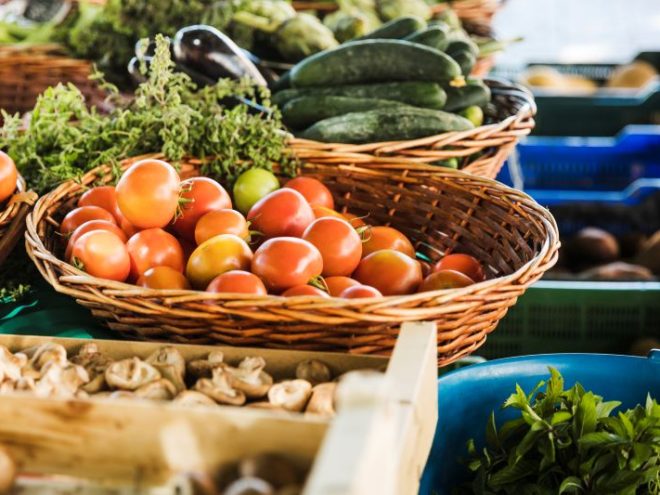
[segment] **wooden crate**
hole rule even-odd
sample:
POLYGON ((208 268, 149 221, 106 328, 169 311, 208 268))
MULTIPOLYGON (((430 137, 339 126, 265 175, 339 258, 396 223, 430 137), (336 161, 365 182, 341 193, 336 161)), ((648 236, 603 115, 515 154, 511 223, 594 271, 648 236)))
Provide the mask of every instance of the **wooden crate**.
MULTIPOLYGON (((58 474, 101 484, 129 487, 138 491, 113 493, 175 493, 150 490, 168 483, 182 472, 205 472, 246 456, 267 452, 282 452, 301 465, 312 466, 303 492, 307 495, 345 495, 415 493, 430 449, 437 418, 436 377, 436 333, 435 324, 405 324, 391 358, 321 353, 240 348, 175 345, 187 360, 206 356, 211 349, 221 349, 229 363, 247 356, 262 355, 268 363, 266 370, 275 377, 293 376, 298 362, 312 358, 323 360, 337 373, 358 369, 387 369, 376 386, 348 382, 341 390, 342 401, 338 414, 330 421, 308 415, 223 406, 190 408, 168 403, 142 402, 101 399, 72 400, 46 399, 14 393, 0 397, 0 443, 6 447, 22 473, 58 474)), ((101 351, 117 359, 135 356, 144 358, 164 344, 114 341, 95 341, 101 351)), ((14 351, 47 342, 57 342, 73 352, 88 340, 14 336, 0 336, 0 344, 14 351)), ((25 477, 25 493, 38 493, 27 486, 39 482, 25 477)), ((80 493, 107 493, 93 491, 80 493)))

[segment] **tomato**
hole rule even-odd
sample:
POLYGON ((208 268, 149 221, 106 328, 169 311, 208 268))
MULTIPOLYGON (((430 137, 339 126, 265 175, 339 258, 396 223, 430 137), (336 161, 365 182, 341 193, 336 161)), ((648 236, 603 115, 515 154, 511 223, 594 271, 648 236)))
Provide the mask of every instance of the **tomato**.
POLYGON ((303 196, 298 192, 292 189, 284 188, 273 192, 259 200, 250 210, 247 216, 253 229, 263 234, 265 238, 282 237, 301 237, 306 228, 315 220, 313 211, 303 196))
POLYGON ((231 200, 229 195, 221 185, 212 179, 204 177, 195 177, 181 182, 181 188, 182 192, 181 197, 184 201, 181 208, 183 213, 174 221, 173 227, 175 232, 180 236, 191 240, 195 239, 195 228, 199 219, 207 213, 216 210, 230 209, 232 206, 231 200))
POLYGON ((343 219, 345 219, 344 215, 332 209, 328 208, 324 206, 312 206, 312 210, 314 214, 316 219, 329 217, 333 217, 343 219))
POLYGON ((288 289, 281 295, 285 297, 308 296, 313 296, 325 298, 330 298, 329 294, 324 291, 310 285, 298 285, 288 289))
POLYGON ((485 275, 484 270, 480 262, 475 258, 469 255, 456 253, 447 255, 437 262, 432 271, 449 270, 454 270, 465 274, 475 282, 480 282, 485 280, 485 275))
POLYGON ((117 225, 106 220, 92 220, 84 223, 74 230, 68 241, 65 253, 65 260, 70 260, 71 254, 76 241, 83 235, 88 232, 96 230, 105 230, 115 233, 125 244, 127 240, 127 236, 117 225))
POLYGON ((342 292, 349 287, 360 285, 360 283, 353 279, 348 277, 340 276, 332 276, 324 279, 326 285, 328 289, 329 294, 333 297, 339 297, 342 292))
POLYGON ((131 263, 127 248, 122 240, 114 233, 104 230, 95 230, 83 234, 76 242, 72 251, 72 258, 74 265, 78 266, 91 276, 121 282, 125 281, 130 273, 131 263))
POLYGON ((353 276, 361 283, 376 288, 384 295, 402 295, 414 293, 422 281, 422 272, 420 264, 415 260, 398 251, 390 249, 384 249, 371 254, 363 258, 353 276))
POLYGON ((78 199, 78 206, 97 206, 113 214, 117 223, 120 223, 123 217, 117 205, 116 191, 114 186, 100 186, 89 189, 78 199))
POLYGON ((223 234, 209 239, 196 248, 189 258, 186 268, 186 275, 194 288, 201 290, 206 289, 211 281, 220 274, 234 270, 249 270, 253 254, 245 241, 237 236, 230 234, 223 234))
POLYGON ((403 253, 414 259, 415 257, 415 250, 412 244, 406 236, 394 228, 382 226, 378 226, 369 228, 365 233, 366 239, 363 246, 363 256, 366 256, 377 251, 385 249, 392 249, 403 253))
POLYGON ((4 152, 0 151, 0 202, 3 202, 12 196, 17 186, 18 173, 14 161, 4 152))
POLYGON ((382 297, 382 295, 380 291, 373 287, 359 284, 347 288, 338 296, 342 298, 353 299, 363 298, 382 297))
POLYGON ((173 290, 190 290, 190 284, 183 274, 179 271, 167 266, 159 266, 157 267, 149 268, 137 279, 137 285, 143 287, 152 289, 173 290))
POLYGON ((175 237, 161 229, 156 228, 140 231, 129 239, 127 246, 131 259, 131 276, 135 279, 142 275, 150 268, 166 266, 183 273, 184 265, 184 255, 182 247, 179 242, 175 237))
POLYGON ((233 234, 249 242, 250 236, 249 226, 243 215, 236 210, 226 209, 221 210, 208 212, 199 219, 196 225, 194 233, 194 237, 197 244, 201 244, 212 237, 223 234, 233 234))
POLYGON ((334 200, 331 192, 322 182, 314 178, 308 177, 297 177, 287 182, 284 187, 296 190, 302 194, 311 206, 323 206, 330 209, 334 209, 334 200))
POLYGON ((220 293, 233 293, 250 294, 262 296, 267 295, 267 291, 265 286, 259 277, 247 271, 236 270, 232 270, 215 277, 210 283, 206 289, 207 292, 220 293))
POLYGON ((458 288, 465 287, 474 284, 474 281, 466 275, 460 272, 453 270, 441 270, 433 273, 426 277, 420 286, 417 292, 422 292, 458 288))
POLYGON ((302 238, 313 244, 321 253, 323 260, 323 276, 348 276, 355 270, 360 261, 362 253, 362 242, 360 236, 356 231, 347 221, 336 218, 329 217, 315 220, 305 231, 302 238))
POLYGON ((247 214, 254 204, 262 198, 272 192, 280 188, 279 180, 273 173, 267 170, 254 168, 247 171, 241 174, 236 181, 233 188, 233 195, 236 208, 243 214, 247 214))
POLYGON ((158 228, 163 228, 173 220, 178 206, 180 180, 178 174, 172 166, 164 161, 152 159, 146 159, 137 162, 130 166, 122 175, 116 187, 117 202, 121 212, 132 225, 141 229, 158 228))
POLYGON ((84 223, 94 220, 103 220, 116 225, 116 221, 111 213, 97 206, 85 206, 73 209, 66 215, 60 225, 60 233, 65 236, 67 236, 84 223))
POLYGON ((322 255, 315 246, 305 240, 291 237, 278 237, 267 241, 258 248, 252 261, 252 272, 263 280, 270 292, 280 292, 298 285, 304 285, 321 274, 323 267, 322 255))
POLYGON ((122 230, 126 235, 129 239, 131 237, 140 231, 140 229, 131 224, 122 214, 122 219, 119 221, 119 225, 122 230))
POLYGON ((358 229, 358 228, 367 226, 367 225, 363 218, 348 212, 342 214, 345 219, 355 228, 358 229))

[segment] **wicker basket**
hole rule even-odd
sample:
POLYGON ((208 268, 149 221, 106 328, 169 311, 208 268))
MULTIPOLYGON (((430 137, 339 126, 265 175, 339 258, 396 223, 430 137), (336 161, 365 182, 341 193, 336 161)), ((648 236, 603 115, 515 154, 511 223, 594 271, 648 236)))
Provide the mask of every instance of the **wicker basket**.
POLYGON ((471 174, 494 179, 519 139, 529 134, 533 128, 536 109, 532 94, 523 87, 502 80, 488 79, 486 81, 492 92, 492 100, 485 111, 486 125, 467 131, 445 133, 415 140, 373 143, 357 145, 326 143, 296 138, 290 140, 290 146, 297 157, 304 161, 326 164, 350 164, 361 165, 369 163, 378 163, 382 165, 399 165, 403 163, 416 166, 423 170, 439 170, 429 163, 457 157, 461 169, 471 174))
POLYGON ((18 241, 23 235, 25 228, 25 219, 31 207, 37 199, 37 195, 31 191, 26 191, 26 182, 20 175, 17 181, 17 187, 14 195, 1 207, 4 208, 0 212, 0 263, 4 262, 18 241))
MULTIPOLYGON (((109 181, 109 168, 102 167, 87 174, 80 183, 67 182, 40 198, 27 220, 26 249, 41 273, 57 291, 70 295, 115 331, 132 338, 190 343, 219 343, 233 345, 315 350, 328 350, 367 354, 389 354, 393 349, 400 324, 405 321, 427 320, 437 322, 439 365, 445 365, 477 349, 526 288, 555 263, 559 245, 557 228, 552 216, 525 194, 489 180, 450 170, 417 171, 405 166, 382 169, 377 163, 361 167, 305 164, 301 173, 319 178, 333 191, 338 209, 369 217, 373 225, 393 225, 412 239, 418 251, 433 259, 455 250, 472 254, 484 261, 490 280, 461 289, 362 300, 332 299, 305 296, 294 298, 270 296, 225 295, 190 291, 159 291, 93 278, 61 260, 63 248, 56 232, 60 220, 88 185, 109 181)), ((195 176, 199 160, 182 163, 181 177, 195 176)), ((137 159, 123 162, 125 168, 137 159)))
POLYGON ((0 108, 11 114, 18 113, 22 114, 33 109, 39 95, 51 86, 55 86, 59 83, 72 83, 76 85, 90 103, 96 103, 102 100, 105 95, 95 82, 88 79, 92 71, 92 65, 89 61, 71 58, 63 53, 61 48, 57 45, 33 45, 29 46, 13 45, 0 45, 0 108))

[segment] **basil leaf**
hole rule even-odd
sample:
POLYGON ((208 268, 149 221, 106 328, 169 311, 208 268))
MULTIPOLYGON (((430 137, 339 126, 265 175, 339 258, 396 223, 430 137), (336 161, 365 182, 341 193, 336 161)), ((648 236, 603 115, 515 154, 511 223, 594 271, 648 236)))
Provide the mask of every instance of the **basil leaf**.
POLYGON ((582 481, 578 478, 574 476, 569 476, 563 480, 559 488, 558 495, 561 495, 565 493, 579 493, 584 491, 582 481))

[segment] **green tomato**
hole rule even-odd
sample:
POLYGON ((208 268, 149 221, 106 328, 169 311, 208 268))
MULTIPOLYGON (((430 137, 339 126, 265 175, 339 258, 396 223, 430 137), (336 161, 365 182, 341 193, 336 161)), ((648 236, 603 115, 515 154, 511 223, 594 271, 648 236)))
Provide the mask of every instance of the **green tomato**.
POLYGON ((233 191, 234 201, 234 205, 242 214, 247 214, 253 205, 263 197, 272 192, 280 188, 280 184, 278 178, 271 172, 267 170, 255 168, 247 171, 240 175, 234 185, 233 191))

